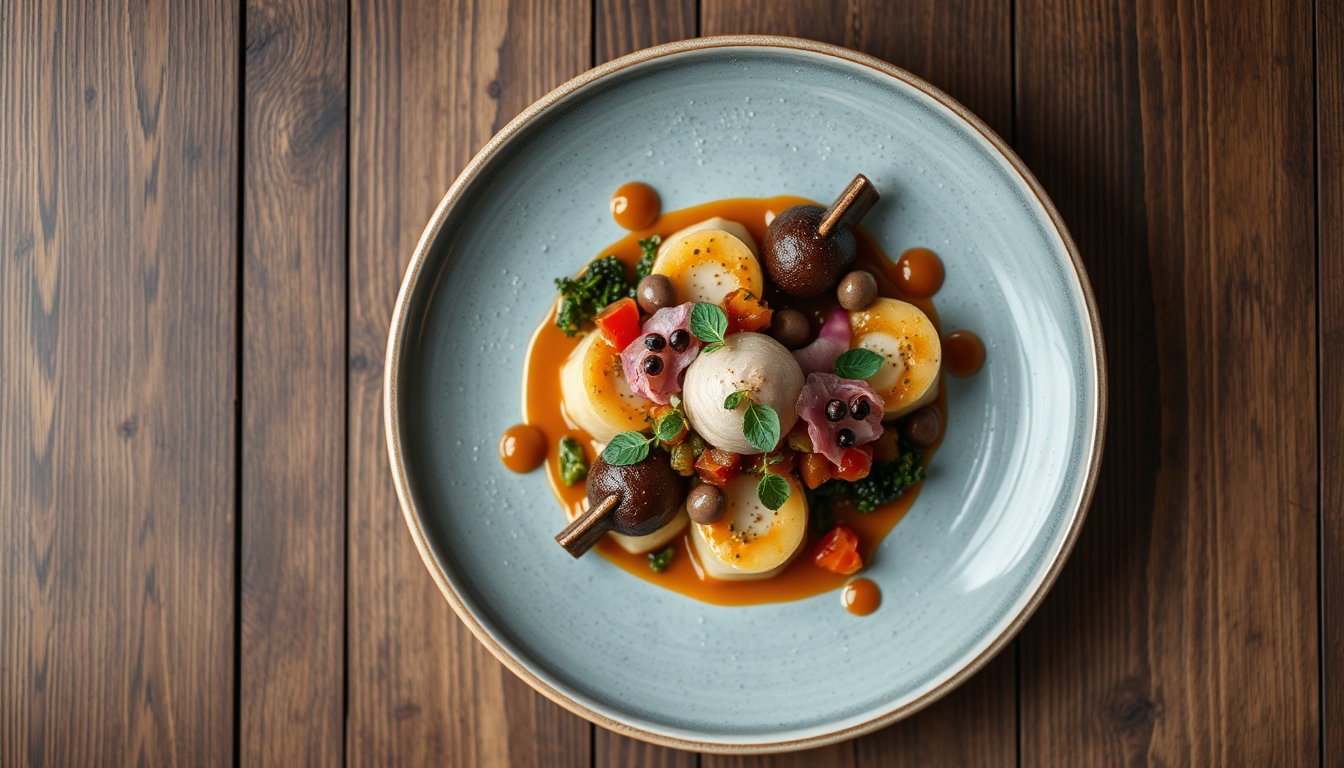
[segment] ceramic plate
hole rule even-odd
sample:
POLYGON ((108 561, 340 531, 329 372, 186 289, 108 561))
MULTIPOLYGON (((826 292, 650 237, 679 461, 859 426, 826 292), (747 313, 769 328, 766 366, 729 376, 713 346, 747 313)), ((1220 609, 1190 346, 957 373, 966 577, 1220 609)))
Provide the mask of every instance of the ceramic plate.
POLYGON ((386 427, 391 463, 404 514, 425 563, 452 606, 480 640, 513 671, 559 704, 603 726, 644 739, 687 749, 750 753, 817 746, 878 728, 928 705, 981 667, 1014 635, 1052 583, 1077 535, 1094 484, 1104 428, 1103 351, 1092 296, 1073 244, 1050 201, 1014 154, 983 123, 929 84, 883 62, 839 48, 788 38, 724 37, 648 49, 591 71, 540 100, 493 138, 446 194, 416 249, 397 302, 386 360, 386 427), (985 340, 989 359, 980 375, 949 381, 947 434, 913 509, 882 544, 867 574, 884 592, 881 610, 866 618, 848 615, 835 592, 796 602, 745 607, 710 606, 632 577, 596 555, 574 560, 552 540, 565 522, 541 472, 514 476, 494 456, 499 434, 518 420, 522 369, 528 339, 554 299, 553 277, 572 274, 622 234, 607 211, 607 196, 622 182, 638 179, 656 186, 668 211, 720 198, 796 195, 827 202, 859 171, 873 179, 883 198, 863 222, 890 255, 919 244, 937 250, 947 266, 947 282, 935 298, 944 329, 971 328, 985 340))

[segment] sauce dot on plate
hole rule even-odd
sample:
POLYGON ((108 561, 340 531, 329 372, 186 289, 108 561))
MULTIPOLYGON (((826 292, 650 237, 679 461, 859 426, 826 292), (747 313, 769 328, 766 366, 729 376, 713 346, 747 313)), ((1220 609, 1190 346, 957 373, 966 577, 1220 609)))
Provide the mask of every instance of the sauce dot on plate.
POLYGON ((516 473, 527 473, 536 469, 545 461, 546 451, 546 440, 544 435, 538 428, 525 424, 518 424, 508 428, 501 437, 498 448, 500 458, 505 467, 516 473))
POLYGON ((611 197, 610 206, 612 214, 618 225, 628 230, 638 230, 647 228, 653 224, 659 216, 661 203, 657 192, 650 186, 641 182, 627 182, 619 187, 611 197))
POLYGON ((896 286, 903 292, 911 296, 923 298, 931 297, 940 289, 945 277, 945 270, 940 258, 932 251, 926 248, 911 248, 902 253, 896 263, 896 286))
POLYGON ((870 614, 878 608, 881 602, 881 593, 879 587, 871 580, 864 578, 858 578, 845 585, 841 594, 842 603, 849 613, 862 616, 870 614))
POLYGON ((975 333, 965 330, 956 330, 942 339, 942 350, 947 371, 956 376, 963 377, 972 375, 979 371, 984 363, 986 355, 983 343, 975 333))

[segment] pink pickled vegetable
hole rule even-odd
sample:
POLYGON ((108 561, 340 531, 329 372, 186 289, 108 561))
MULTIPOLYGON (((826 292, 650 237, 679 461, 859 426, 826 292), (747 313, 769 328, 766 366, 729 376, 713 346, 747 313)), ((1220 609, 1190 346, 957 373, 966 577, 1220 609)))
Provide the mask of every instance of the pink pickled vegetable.
POLYGON ((622 368, 632 392, 662 405, 669 404, 671 395, 681 391, 686 368, 693 362, 704 344, 690 332, 690 319, 694 304, 689 301, 678 306, 659 309, 643 324, 640 335, 621 352, 622 368))
POLYGON ((832 373, 810 373, 797 401, 798 415, 808 426, 808 436, 815 452, 823 454, 839 468, 844 450, 875 441, 882 433, 882 400, 866 382, 840 378, 832 373))
POLYGON ((805 374, 816 372, 830 373, 834 369, 835 363, 839 356, 849 349, 851 338, 851 332, 848 312, 837 306, 826 319, 820 331, 817 339, 807 346, 792 353, 805 374))

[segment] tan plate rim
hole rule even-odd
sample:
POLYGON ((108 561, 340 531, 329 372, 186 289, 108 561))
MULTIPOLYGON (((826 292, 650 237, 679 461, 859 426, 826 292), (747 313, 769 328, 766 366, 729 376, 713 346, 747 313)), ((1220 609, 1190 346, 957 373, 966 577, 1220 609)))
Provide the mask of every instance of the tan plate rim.
POLYGON ((443 198, 418 241, 399 292, 391 321, 384 373, 384 411, 385 435, 395 487, 404 517, 422 559, 448 603, 476 637, 505 666, 539 692, 566 709, 614 732, 677 749, 725 754, 759 754, 815 748, 863 735, 905 718, 935 702, 981 669, 1014 637, 1033 614, 1057 578, 1076 541, 1094 493, 1104 444, 1108 397, 1104 345, 1095 298, 1074 241, 1050 198, 1014 151, 981 120, 947 94, 905 70, 865 54, 829 44, 782 36, 731 35, 700 38, 670 43, 638 51, 585 72, 536 101, 499 131, 463 170, 443 198), (450 208, 484 163, 529 121, 571 93, 610 74, 639 63, 682 52, 722 47, 759 47, 798 50, 829 56, 868 67, 917 89, 939 102, 983 136, 1019 174, 1048 214, 1069 255, 1086 305, 1093 363, 1097 374, 1097 394, 1092 415, 1095 431, 1083 490, 1063 541, 1026 604, 998 637, 978 656, 938 686, 912 702, 863 723, 812 737, 767 743, 737 744, 676 738, 619 722, 579 703, 541 679, 506 651, 467 607, 432 554, 409 495, 398 435, 396 373, 407 317, 407 303, 432 243, 450 208))

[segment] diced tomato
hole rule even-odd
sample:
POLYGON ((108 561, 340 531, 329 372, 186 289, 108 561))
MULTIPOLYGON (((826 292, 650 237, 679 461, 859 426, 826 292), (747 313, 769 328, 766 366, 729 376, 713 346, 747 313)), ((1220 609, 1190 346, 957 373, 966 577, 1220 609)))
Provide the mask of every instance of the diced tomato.
POLYGON ((802 455, 799 464, 800 475, 803 482, 809 489, 815 489, 833 477, 833 465, 823 454, 815 453, 807 453, 802 455))
POLYGON ((593 320, 617 350, 623 350, 641 336, 641 326, 639 320, 639 309, 634 299, 626 297, 611 304, 602 310, 593 320))
POLYGON ((738 289, 724 297, 723 306, 728 319, 727 334, 758 331, 770 325, 773 312, 759 299, 745 289, 738 289))
POLYGON ((702 453, 695 465, 696 471, 704 481, 722 488, 727 486, 730 481, 740 474, 741 457, 737 454, 715 448, 710 448, 702 453))
POLYGON ((813 563, 841 575, 850 575, 858 571, 863 565, 858 549, 859 540, 857 534, 845 525, 838 525, 824 536, 813 551, 813 563))
POLYGON ((846 449, 841 456, 841 465, 834 473, 836 477, 851 482, 859 480, 867 476, 870 472, 873 460, 872 450, 868 445, 855 448, 846 449))
POLYGON ((900 454, 898 444, 899 434, 894 426, 887 426, 878 438, 870 444, 873 451, 873 461, 878 464, 896 460, 900 454))
POLYGON ((784 476, 791 475, 797 466, 797 453, 788 448, 782 448, 777 451, 772 451, 769 455, 770 464, 765 464, 765 454, 755 454, 747 460, 746 468, 751 471, 759 471, 762 466, 766 465, 768 473, 784 476))

